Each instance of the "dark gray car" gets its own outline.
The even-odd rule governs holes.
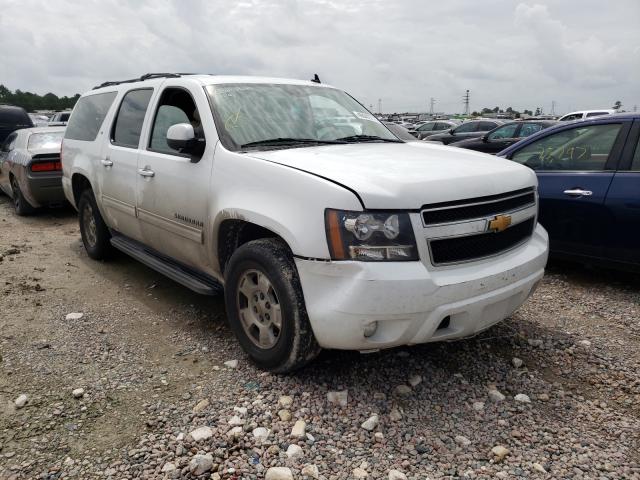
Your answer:
[[[0,189],[12,198],[17,215],[28,215],[34,212],[38,207],[55,206],[66,204],[61,182],[62,174],[62,169],[60,157],[61,144],[65,129],[57,127],[41,127],[17,130],[9,134],[0,148]]]
[[[429,136],[449,130],[449,129],[457,127],[460,123],[459,121],[449,120],[431,120],[433,121],[428,121],[419,126],[415,128],[416,137],[419,139],[424,139]]]
[[[492,119],[490,120],[475,120],[467,121],[456,127],[438,134],[428,136],[423,140],[430,141],[436,141],[447,145],[451,143],[470,138],[478,137],[506,122]]]

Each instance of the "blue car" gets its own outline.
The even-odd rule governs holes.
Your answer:
[[[539,182],[539,221],[548,231],[550,238],[550,249],[552,254],[591,263],[603,263],[609,267],[640,270],[640,113],[610,115],[576,122],[564,123],[539,132],[501,151],[498,155],[535,169]]]

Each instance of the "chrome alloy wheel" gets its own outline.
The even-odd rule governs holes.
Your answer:
[[[90,247],[94,247],[97,243],[97,236],[95,216],[94,215],[92,206],[88,202],[84,208],[82,213],[85,238]]]
[[[280,304],[273,286],[267,276],[258,270],[247,270],[240,278],[237,291],[237,306],[242,326],[246,334],[255,345],[262,349],[270,349],[275,346],[280,336],[282,327],[282,313]]]

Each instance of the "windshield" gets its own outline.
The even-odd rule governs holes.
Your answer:
[[[28,146],[28,150],[60,149],[64,133],[62,130],[57,132],[36,133],[29,135]]]
[[[400,141],[360,104],[344,92],[332,88],[281,84],[219,84],[206,87],[213,107],[217,127],[223,144],[231,150],[254,148],[278,148],[329,143],[384,141]]]

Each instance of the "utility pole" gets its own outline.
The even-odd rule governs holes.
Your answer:
[[[551,110],[550,115],[554,116],[555,114],[556,101],[554,100],[552,100],[551,105]]]
[[[470,95],[470,91],[467,89],[464,96],[463,95],[464,107],[464,114],[467,115],[469,114],[469,107]]]
[[[637,105],[634,105],[633,110],[635,112],[637,112]]]
[[[430,99],[430,108],[429,112],[432,116],[434,112],[435,99],[432,96]]]
[[[378,100],[378,113],[382,113],[381,108],[382,100],[380,97]]]

